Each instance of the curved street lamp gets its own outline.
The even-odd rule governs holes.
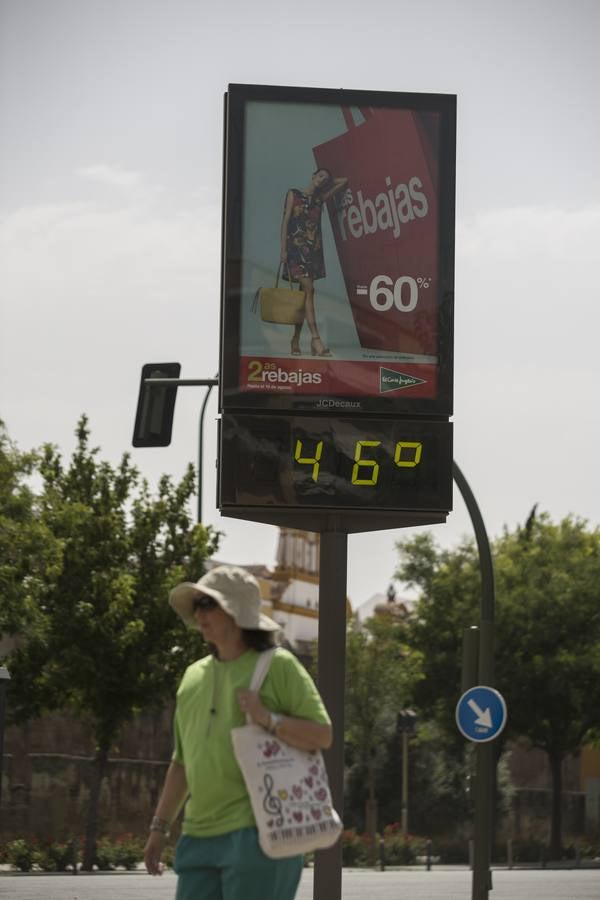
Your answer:
[[[474,528],[479,554],[481,577],[481,595],[477,675],[479,684],[492,688],[494,676],[494,641],[495,587],[492,554],[486,530],[478,505],[466,479],[457,464],[453,461],[453,476],[467,507]],[[492,806],[494,763],[493,741],[477,744],[476,751],[474,842],[472,900],[488,900],[489,892],[493,887],[490,868],[492,835]],[[463,685],[464,689],[474,685]]]

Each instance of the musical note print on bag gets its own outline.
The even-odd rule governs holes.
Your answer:
[[[278,826],[282,825],[284,820],[282,814],[282,801],[272,793],[274,785],[274,781],[271,775],[265,773],[263,780],[265,790],[265,794],[263,800],[263,807],[266,813],[277,817],[276,822]]]

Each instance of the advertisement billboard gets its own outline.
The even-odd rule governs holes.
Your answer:
[[[449,416],[452,411],[452,388],[455,143],[455,100],[454,96],[230,85],[226,99],[226,119],[221,369],[220,389],[222,409],[392,413],[403,415]]]

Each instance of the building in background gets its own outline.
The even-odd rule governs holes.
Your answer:
[[[390,583],[386,593],[376,593],[356,606],[354,610],[354,615],[359,624],[363,625],[367,620],[380,613],[390,613],[397,618],[404,619],[408,617],[414,605],[414,601],[406,598],[399,598],[396,593],[394,586]]]
[[[306,532],[295,529],[280,528],[276,559],[276,567],[273,573],[273,618],[281,625],[287,640],[300,656],[310,654],[311,646],[318,636],[319,578],[320,548],[319,535],[313,532]]]
[[[319,535],[314,532],[307,532],[289,528],[281,528],[276,553],[276,564],[274,570],[262,564],[242,566],[257,578],[260,587],[264,613],[272,618],[281,626],[285,641],[303,660],[311,656],[313,644],[318,638],[319,576]],[[346,610],[350,613],[349,603]],[[211,565],[219,565],[216,561]]]

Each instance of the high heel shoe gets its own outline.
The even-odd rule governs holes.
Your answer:
[[[320,337],[313,337],[311,340],[311,352],[312,356],[325,357],[331,357],[332,355],[330,349],[324,346],[322,341]]]
[[[291,340],[291,354],[295,356],[301,355],[301,350],[298,337],[293,337]]]

